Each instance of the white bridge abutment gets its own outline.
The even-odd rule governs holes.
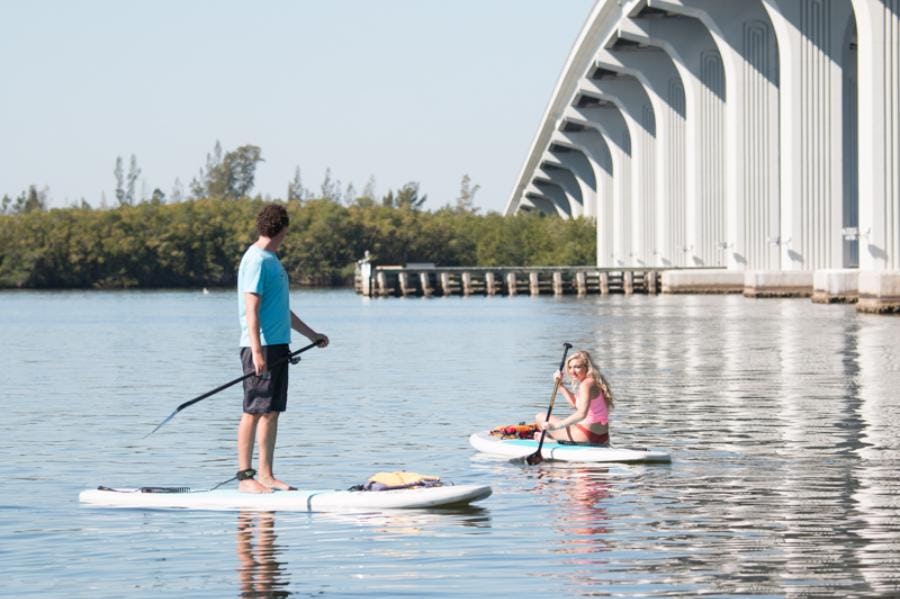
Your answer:
[[[779,251],[780,237],[778,72],[777,44],[770,21],[759,0],[650,0],[650,6],[697,19],[708,28],[723,60],[726,86],[726,221],[727,225],[726,254],[727,266],[732,269],[775,271],[780,269]]]
[[[687,17],[636,17],[622,21],[618,36],[643,44],[659,47],[664,51],[680,74],[685,98],[684,153],[685,241],[680,249],[685,259],[677,265],[701,267],[725,266],[726,225],[725,214],[725,80],[721,57],[708,29],[695,19]]]
[[[843,264],[843,156],[847,148],[843,142],[844,126],[844,81],[842,66],[846,31],[852,20],[851,0],[765,0],[764,5],[777,32],[781,78],[780,93],[781,128],[780,133],[782,173],[781,180],[781,271],[806,271],[841,268]]]
[[[580,149],[560,144],[552,143],[545,158],[547,163],[570,172],[575,179],[582,202],[582,216],[595,219],[596,213],[596,196],[597,184],[594,169],[589,160]]]
[[[578,218],[581,214],[581,200],[576,183],[572,180],[571,173],[556,169],[542,159],[538,171],[534,180],[536,185],[551,197],[555,198],[559,201],[564,213],[570,218]],[[548,194],[553,188],[553,195]]]
[[[532,184],[538,194],[550,201],[559,215],[565,218],[571,218],[573,215],[569,199],[565,191],[560,185],[541,172],[534,179]]]
[[[860,271],[870,271],[859,279],[860,308],[867,311],[900,311],[900,109],[900,0],[853,0],[857,26],[859,103],[858,107],[859,191]]]
[[[561,120],[551,142],[558,146],[571,148],[583,153],[593,170],[595,182],[595,204],[592,216],[596,219],[596,243],[597,265],[601,267],[609,267],[613,265],[614,257],[613,253],[612,236],[613,169],[612,156],[604,138],[600,132],[566,120]]]
[[[655,240],[655,189],[656,131],[655,114],[649,98],[642,85],[633,77],[597,68],[590,77],[584,80],[581,87],[582,97],[588,101],[592,98],[612,103],[619,110],[627,128],[634,168],[629,169],[631,178],[629,205],[622,207],[623,227],[630,236],[629,243],[623,249],[625,266],[648,266],[653,264],[653,244]]]
[[[537,210],[549,214],[556,214],[562,218],[565,218],[569,216],[567,212],[568,206],[567,200],[555,184],[550,184],[535,180],[526,187],[525,192],[525,196]]]
[[[631,240],[630,221],[632,144],[628,127],[619,109],[607,101],[580,95],[577,103],[586,106],[572,107],[565,114],[565,120],[569,123],[596,130],[603,138],[611,158],[613,172],[611,201],[605,202],[598,217],[598,254],[602,243],[603,249],[609,248],[611,257],[608,266],[630,266],[628,255],[631,253]]]
[[[593,203],[597,220],[598,266],[670,266],[682,269],[662,274],[664,292],[741,291],[752,297],[814,295],[817,302],[858,301],[859,310],[883,312],[900,310],[900,0],[598,0],[573,48],[507,207],[507,212],[548,207],[568,218]],[[557,173],[550,190],[540,165],[554,137],[567,136],[589,162],[594,175],[593,186],[583,166],[555,151],[552,163],[573,175],[579,193]],[[599,148],[608,152],[606,169]],[[588,136],[594,136],[592,149],[586,147]]]
[[[530,186],[526,190],[520,207],[524,211],[536,211],[548,214],[553,214],[557,213],[557,209],[553,201],[544,197]]]
[[[661,50],[653,48],[642,48],[635,44],[623,43],[614,38],[607,49],[601,49],[594,64],[599,68],[627,75],[642,85],[655,117],[655,173],[643,168],[644,178],[653,179],[648,191],[653,195],[645,199],[645,221],[654,225],[644,228],[644,244],[650,252],[649,264],[655,266],[682,266],[685,224],[684,219],[684,128],[685,106],[683,88],[680,77],[672,64]]]
[[[558,186],[565,195],[568,206],[568,213],[573,218],[577,218],[583,216],[583,205],[584,201],[580,184],[573,173],[563,165],[551,157],[545,156],[541,163],[541,172],[546,178],[545,180]]]

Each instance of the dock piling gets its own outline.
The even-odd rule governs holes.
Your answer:
[[[484,281],[485,279],[485,288],[487,296],[494,296],[497,292],[495,278],[495,274],[489,271],[485,273]]]
[[[517,280],[515,271],[511,271],[506,274],[507,287],[509,296],[515,296],[517,293]]]
[[[425,297],[431,297],[433,294],[433,290],[430,284],[430,277],[428,272],[419,273],[420,285],[422,292]]]
[[[388,295],[388,292],[386,280],[386,273],[382,271],[378,271],[376,274],[376,291],[379,296],[384,297]]]
[[[441,272],[440,277],[441,291],[443,296],[449,296],[452,292],[451,287],[450,272]]]
[[[561,296],[563,293],[563,283],[562,272],[558,271],[554,271],[552,274],[552,282],[553,294],[556,296]]]
[[[462,273],[462,294],[465,296],[470,296],[473,290],[471,273],[467,271]]]
[[[407,272],[398,272],[398,282],[400,290],[400,296],[405,297],[415,293],[415,289],[409,286],[409,277]]]

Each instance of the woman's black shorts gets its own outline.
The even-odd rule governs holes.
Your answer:
[[[286,410],[288,382],[289,363],[285,358],[291,354],[288,344],[282,344],[262,347],[267,367],[261,376],[252,375],[243,380],[244,397],[243,412],[251,414],[260,414],[272,412],[282,412]],[[242,347],[240,354],[244,374],[250,374],[255,372],[251,351],[249,347]],[[280,364],[271,369],[271,365],[280,360],[285,360]]]

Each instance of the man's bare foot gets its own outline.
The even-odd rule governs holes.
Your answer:
[[[266,479],[260,477],[260,483],[271,490],[282,490],[286,491],[291,490],[296,490],[296,488],[276,478],[272,478]]]
[[[247,479],[239,481],[239,491],[246,493],[271,493],[272,489],[262,484],[254,479]]]

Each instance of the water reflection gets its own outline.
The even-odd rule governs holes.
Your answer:
[[[285,564],[279,560],[282,550],[276,543],[277,537],[275,529],[275,513],[242,511],[238,515],[236,541],[240,598],[276,598],[290,596],[290,592],[286,590],[290,583]]]
[[[359,546],[334,554],[330,548],[336,540],[328,535],[316,537],[321,546],[311,546],[304,540],[301,554],[304,558],[289,566],[287,556],[296,552],[292,548],[278,543],[275,512],[242,511],[238,514],[236,540],[238,584],[241,598],[277,598],[290,596],[291,578],[302,578],[309,583],[324,576],[314,569],[306,573],[309,564],[305,560],[336,560],[339,564],[353,552],[361,562],[355,566],[361,570],[354,577],[376,585],[392,579],[414,580],[421,576],[414,570],[399,574],[402,564],[423,559],[423,543],[431,543],[438,539],[449,539],[457,536],[453,529],[491,529],[490,511],[476,505],[436,509],[304,514],[300,515],[304,523],[319,529],[325,525],[342,539],[371,539],[379,542]],[[394,562],[385,572],[363,573],[362,555]],[[281,514],[283,534],[288,534],[297,524],[297,514]],[[319,582],[321,589],[333,588],[334,581]]]
[[[896,559],[900,551],[900,535],[898,531],[898,514],[900,487],[897,482],[896,464],[900,461],[900,439],[896,433],[900,422],[900,408],[893,398],[897,397],[897,372],[900,368],[900,352],[895,331],[878,326],[878,322],[866,317],[858,326],[858,347],[859,383],[857,417],[861,423],[853,468],[855,483],[852,498],[853,514],[855,518],[853,556],[870,588],[879,593],[898,590]]]
[[[554,519],[553,524],[560,534],[558,546],[553,549],[553,553],[581,555],[598,553],[610,550],[605,536],[609,531],[609,517],[603,503],[609,495],[610,487],[604,476],[609,472],[604,468],[577,467],[543,469],[539,476],[536,491],[547,494],[553,508]],[[591,560],[575,563],[592,563]],[[563,493],[557,492],[561,488]]]
[[[481,528],[486,529],[491,527],[491,517],[488,509],[474,505],[468,506],[414,510],[410,509],[372,512],[341,512],[316,514],[316,517],[342,523],[370,527],[374,533],[395,536],[415,536],[432,533],[436,526],[460,526],[466,528]]]

